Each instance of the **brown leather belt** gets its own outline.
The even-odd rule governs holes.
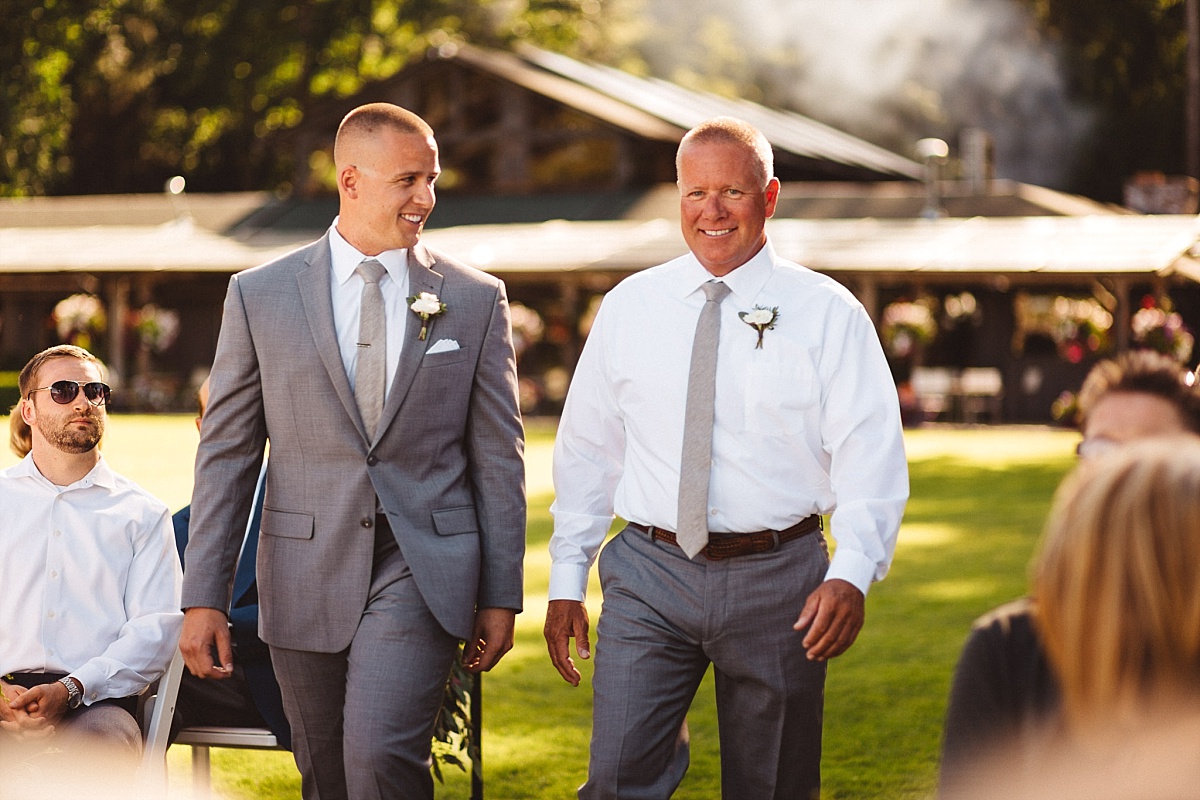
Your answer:
[[[782,544],[823,529],[822,519],[820,515],[812,515],[782,531],[763,531],[741,534],[730,534],[722,533],[710,534],[710,540],[702,552],[708,560],[721,560],[744,555],[770,552],[777,549]],[[676,533],[654,526],[648,526],[637,523],[630,522],[628,526],[650,535],[653,539],[677,545]]]

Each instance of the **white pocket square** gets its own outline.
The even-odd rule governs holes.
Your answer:
[[[427,350],[425,355],[431,355],[439,353],[456,351],[461,348],[456,340],[450,339],[441,339],[430,346]]]

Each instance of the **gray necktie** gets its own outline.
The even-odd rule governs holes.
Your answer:
[[[383,265],[375,259],[361,261],[356,271],[364,281],[360,303],[360,328],[357,346],[357,360],[355,376],[355,398],[368,435],[373,440],[383,408],[386,384],[386,331],[384,302],[379,283],[386,271]]]
[[[725,283],[709,281],[702,286],[706,299],[696,326],[691,357],[686,405],[678,503],[677,538],[679,545],[690,559],[708,544],[708,501],[714,416],[715,380],[720,323],[720,304],[731,290]]]

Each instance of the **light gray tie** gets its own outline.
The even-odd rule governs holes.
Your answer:
[[[373,440],[383,408],[386,385],[386,327],[384,301],[379,282],[386,272],[385,267],[377,260],[371,259],[362,261],[356,271],[364,281],[360,303],[360,328],[357,346],[357,360],[355,376],[355,398],[368,435]]]
[[[710,478],[715,391],[715,380],[720,324],[720,304],[731,290],[725,283],[710,281],[701,286],[707,298],[696,325],[691,358],[686,405],[678,503],[677,538],[678,544],[689,558],[695,557],[708,543],[708,494]]]

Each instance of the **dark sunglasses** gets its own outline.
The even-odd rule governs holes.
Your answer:
[[[88,402],[95,406],[106,405],[109,401],[112,390],[107,384],[100,382],[90,382],[82,384],[71,380],[60,380],[46,387],[41,387],[30,390],[27,397],[31,397],[35,391],[49,390],[51,399],[58,404],[69,404],[75,400],[81,387]]]

